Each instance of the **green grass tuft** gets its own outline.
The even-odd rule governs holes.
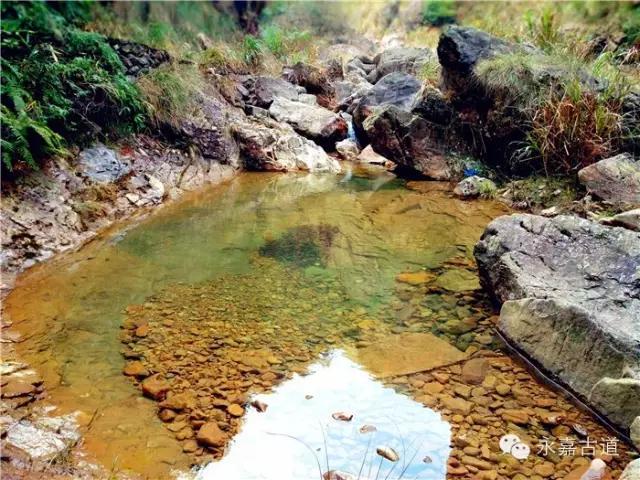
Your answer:
[[[157,125],[167,124],[176,127],[183,119],[194,115],[196,111],[198,95],[205,82],[196,65],[173,64],[162,66],[139,78],[137,83],[144,99],[148,103],[152,121]]]

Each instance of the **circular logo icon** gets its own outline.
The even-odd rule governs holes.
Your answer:
[[[522,460],[528,458],[530,451],[530,447],[521,441],[517,435],[513,434],[509,434],[502,436],[499,442],[499,445],[502,452],[511,454],[515,459]]]
[[[503,436],[502,436],[499,442],[499,445],[503,453],[510,453],[512,448],[514,444],[521,442],[518,436],[514,434],[508,434]]]
[[[523,460],[529,457],[530,451],[530,447],[522,442],[518,442],[512,446],[510,454],[515,458],[519,460]]]

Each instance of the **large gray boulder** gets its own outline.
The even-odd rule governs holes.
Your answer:
[[[353,103],[359,100],[372,90],[373,86],[363,77],[349,71],[344,77],[344,78],[333,83],[338,110],[350,110]]]
[[[322,107],[289,100],[277,96],[269,108],[269,112],[272,117],[281,122],[285,122],[292,126],[298,133],[314,141],[328,150],[334,150],[336,142],[346,138],[348,133],[348,126],[345,120],[340,116],[327,109]]]
[[[633,207],[640,206],[640,161],[625,153],[599,161],[582,169],[578,173],[579,181],[589,192],[601,199],[618,206],[627,207]]]
[[[640,412],[640,234],[621,228],[603,226],[597,223],[575,217],[561,216],[550,218],[524,214],[499,217],[489,224],[474,251],[483,284],[502,305],[499,327],[502,333],[522,351],[598,409],[620,428],[626,429]]]
[[[437,48],[438,59],[443,69],[443,79],[446,86],[452,90],[466,90],[472,87],[472,83],[476,81],[474,77],[474,69],[479,61],[507,53],[512,53],[518,49],[517,45],[471,27],[450,26],[441,34]]]
[[[418,74],[426,63],[435,60],[435,55],[431,50],[424,48],[400,47],[395,47],[384,50],[374,58],[375,68],[367,74],[367,78],[371,83],[375,83],[382,78],[387,75],[394,72],[401,72],[414,75]]]
[[[412,173],[417,173],[434,180],[447,180],[451,178],[451,171],[448,162],[446,131],[416,115],[412,114],[393,105],[388,105],[376,111],[365,120],[363,128],[375,152],[379,153],[397,164],[400,169],[408,170]]]
[[[402,72],[394,72],[384,77],[358,100],[353,102],[350,111],[353,115],[353,123],[355,131],[358,136],[363,143],[367,143],[368,139],[364,131],[363,125],[365,120],[379,107],[390,105],[394,105],[400,109],[408,111],[412,108],[416,94],[420,91],[421,83],[416,77]]]
[[[328,155],[320,146],[296,133],[291,127],[267,119],[251,120],[233,125],[233,132],[240,149],[240,153],[244,167],[250,170],[273,171],[295,171],[299,170],[313,172],[331,172],[336,173],[341,170],[339,163]]]

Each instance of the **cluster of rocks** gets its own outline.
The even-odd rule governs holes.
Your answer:
[[[272,259],[256,259],[250,275],[237,275],[199,286],[175,286],[152,297],[144,305],[128,307],[122,338],[126,346],[123,353],[127,361],[123,373],[137,381],[142,394],[157,401],[159,417],[182,444],[183,450],[198,462],[222,455],[227,444],[238,430],[246,408],[262,408],[250,405],[250,395],[266,391],[295,372],[302,372],[323,350],[340,341],[365,312],[345,311],[336,316],[333,307],[335,301],[345,301],[344,292],[340,294],[333,281],[311,282],[295,271],[287,270]]]
[[[500,321],[483,298],[482,290],[463,290],[475,288],[472,284],[459,283],[461,290],[455,299],[444,301],[449,307],[434,308],[427,291],[435,288],[433,275],[426,271],[400,273],[396,295],[406,304],[430,305],[432,310],[449,319],[457,309],[466,309],[470,298],[475,297],[471,303],[479,310],[468,320],[436,322],[431,330],[437,332],[466,353],[466,358],[451,365],[437,366],[426,371],[387,378],[388,385],[408,393],[428,407],[438,410],[452,426],[452,452],[448,462],[447,478],[527,479],[566,478],[578,480],[588,469],[592,459],[598,457],[604,460],[611,478],[617,478],[631,457],[631,451],[620,438],[614,455],[607,454],[602,445],[613,434],[575,405],[568,396],[555,392],[528,372],[521,364],[504,353],[500,342],[493,336],[493,329]],[[520,460],[500,450],[500,439],[507,434],[515,434],[529,446],[531,452],[526,460]],[[559,454],[561,442],[576,445],[575,451]],[[587,437],[594,441],[594,451],[580,449]],[[447,327],[450,322],[458,336],[457,342]],[[473,335],[474,341],[468,344],[464,335]],[[545,452],[541,447],[546,443],[552,449]],[[458,266],[468,266],[461,258]]]
[[[119,39],[109,39],[109,43],[118,55],[125,69],[126,76],[136,77],[171,61],[171,57],[166,51],[153,48],[146,45],[135,42]]]
[[[582,169],[578,173],[578,179],[589,194],[604,202],[607,207],[619,212],[610,217],[600,218],[601,223],[624,227],[631,230],[640,231],[640,161],[629,154],[620,154],[597,162]]]
[[[24,340],[20,335],[9,330],[10,322],[3,321],[0,336],[2,344],[2,363],[0,363],[1,386],[0,397],[0,443],[3,477],[12,478],[23,478],[24,471],[43,472],[52,475],[60,473],[71,473],[71,462],[65,460],[71,455],[72,449],[80,439],[79,423],[76,414],[53,416],[54,407],[46,407],[35,401],[44,398],[44,384],[40,376],[27,365],[19,361],[14,346]]]
[[[471,358],[459,364],[435,369],[427,372],[390,379],[390,385],[405,390],[427,406],[438,410],[452,426],[452,451],[448,461],[447,478],[468,478],[491,479],[508,478],[517,480],[555,478],[568,478],[579,480],[588,469],[593,457],[603,458],[613,478],[617,478],[630,458],[628,448],[621,442],[617,443],[617,449],[606,454],[602,446],[612,434],[578,409],[564,397],[553,392],[530,375],[526,369],[504,354],[481,349]],[[519,459],[501,450],[500,439],[507,434],[515,434],[531,451],[526,459]],[[593,442],[593,449],[581,450],[588,436]],[[559,445],[575,445],[575,450],[561,451]],[[545,450],[543,445],[549,445],[550,449]]]
[[[171,148],[159,141],[142,136],[131,139],[128,143],[113,148],[98,144],[81,152],[72,165],[64,159],[53,159],[42,169],[3,187],[4,196],[0,220],[3,234],[1,261],[3,272],[3,289],[11,285],[11,274],[44,260],[61,251],[73,248],[89,239],[116,219],[129,216],[141,208],[150,207],[207,183],[216,183],[228,178],[237,171],[237,167],[212,161],[199,154]]]

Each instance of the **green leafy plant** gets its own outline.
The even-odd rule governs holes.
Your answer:
[[[138,86],[145,100],[148,104],[152,120],[157,125],[168,124],[176,127],[181,119],[194,114],[199,91],[203,84],[203,80],[197,68],[192,65],[165,65],[142,76],[138,81]]]
[[[424,0],[422,7],[422,20],[424,24],[434,26],[441,26],[446,24],[455,23],[456,19],[456,11],[455,2],[452,0]]]
[[[250,35],[246,35],[243,40],[241,48],[241,56],[243,61],[248,64],[253,65],[257,64],[262,52],[261,48],[261,44],[258,38],[254,36]]]
[[[439,82],[441,75],[441,66],[437,58],[433,57],[428,59],[419,70],[418,75],[421,80],[430,84],[435,85]]]
[[[90,17],[90,5],[85,2],[75,4],[34,2],[6,2],[1,5],[2,18],[2,129],[3,168],[9,171],[36,167],[42,157],[62,153],[66,145],[114,133],[122,134],[143,128],[145,124],[146,107],[136,86],[127,80],[118,56],[103,36],[77,28]]]
[[[312,38],[309,32],[296,29],[295,28],[286,30],[278,25],[272,24],[264,27],[261,33],[260,40],[266,49],[279,59],[292,63],[291,58],[293,57],[309,59]]]

